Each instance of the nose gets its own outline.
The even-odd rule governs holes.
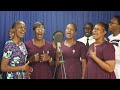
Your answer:
[[[89,32],[90,30],[89,29],[85,29],[85,32]]]
[[[22,27],[22,31],[26,32],[26,27]]]
[[[107,24],[110,26],[111,26],[111,23]]]
[[[97,32],[95,31],[97,30],[93,29],[92,33]]]
[[[43,31],[44,30],[40,29],[39,28],[38,33],[42,33]]]

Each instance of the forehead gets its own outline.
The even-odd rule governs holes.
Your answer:
[[[37,25],[36,28],[44,28],[44,25]]]
[[[17,26],[25,26],[25,23],[24,22],[20,22],[15,25]]]
[[[68,24],[67,27],[68,29],[68,27],[70,28],[74,28],[76,27],[72,24]]]
[[[103,31],[104,27],[100,24],[96,24],[94,28],[97,28],[101,30],[102,29]]]
[[[118,19],[114,17],[109,21],[118,22]]]
[[[91,27],[91,25],[89,24],[85,24],[84,27]]]
[[[36,29],[45,28],[42,26],[37,26]]]

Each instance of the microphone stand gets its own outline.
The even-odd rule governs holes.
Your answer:
[[[62,57],[59,58],[60,60],[61,67],[62,79],[67,79],[66,74],[64,62],[65,64],[65,62],[63,58],[62,50],[60,46],[59,48],[60,52],[60,56]],[[55,77],[56,72],[57,68],[57,65],[55,65],[55,70],[53,76],[53,80]]]
[[[60,61],[61,67],[62,79],[67,79],[66,74],[64,62],[65,64],[65,62],[63,58],[62,50],[60,46],[60,55],[61,53]]]

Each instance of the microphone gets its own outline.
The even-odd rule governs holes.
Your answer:
[[[61,64],[61,68],[63,71],[65,75],[65,79],[66,77],[66,75],[64,63],[62,52],[62,48],[61,43],[64,37],[64,33],[61,31],[56,31],[53,35],[54,43],[55,41],[56,45],[57,52],[61,53],[60,54],[59,61]],[[56,65],[54,73],[53,78],[55,77],[56,69],[57,69],[57,65]],[[63,75],[63,74],[62,73],[62,75]],[[62,77],[63,79],[63,76]]]
[[[53,34],[53,38],[57,46],[57,51],[60,52],[61,52],[61,43],[64,37],[64,36],[63,32],[59,31],[57,31]]]
[[[59,42],[57,42],[57,51],[60,52],[61,52],[61,43]]]

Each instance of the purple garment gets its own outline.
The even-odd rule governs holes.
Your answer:
[[[34,62],[29,65],[33,68],[33,71],[30,76],[31,79],[52,79],[52,73],[50,65],[49,67],[49,62],[43,62],[37,61],[39,62]],[[29,58],[34,55],[34,54],[39,53],[39,55],[43,54],[43,50],[45,54],[46,53],[52,57],[53,57],[55,52],[53,52],[55,51],[51,49],[54,49],[52,47],[52,43],[51,43],[47,41],[45,41],[45,45],[44,45],[41,47],[39,47],[33,44],[32,40],[30,40],[26,42],[25,43],[28,53],[28,58]]]
[[[86,59],[86,49],[85,45],[81,42],[78,42],[77,40],[76,44],[70,47],[64,45],[64,42],[62,42],[62,48],[63,60],[65,61],[64,66],[65,64],[66,78],[69,79],[81,79],[82,73],[82,65],[80,61],[80,58],[85,59]],[[62,79],[62,74],[63,70],[61,68],[61,64],[57,69],[57,71],[56,75],[57,79]],[[63,74],[64,76],[64,73]]]
[[[87,61],[88,59],[86,74],[86,79],[115,79],[115,76],[114,71],[111,73],[107,72],[104,70],[97,64],[95,62],[90,56],[89,54],[89,50],[93,49],[94,48],[94,44],[92,44],[89,48],[88,52],[87,53]],[[104,61],[104,62],[110,60],[115,60],[115,50],[113,46],[113,45],[106,41],[104,41],[101,45],[97,45],[96,48],[96,53],[97,57]]]
[[[21,66],[25,65],[27,57],[27,51],[25,46],[23,42],[22,43],[20,46],[16,45],[12,40],[10,40],[6,42],[3,55],[3,58],[7,58],[9,60],[9,64],[8,62],[9,66],[15,67],[20,66]],[[23,71],[18,71],[14,72],[7,72],[6,75],[7,79],[28,79],[29,77],[27,72]]]

